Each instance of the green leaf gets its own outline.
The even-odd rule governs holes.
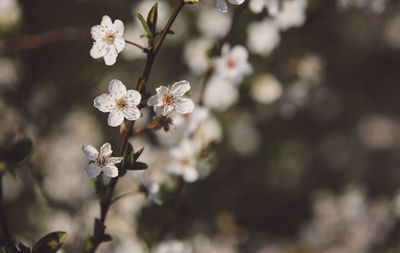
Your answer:
[[[57,231],[58,232],[54,232],[50,233],[43,237],[33,246],[32,253],[55,253],[62,245],[65,242],[66,238],[66,234],[65,232]]]
[[[140,13],[136,13],[136,15],[141,23],[147,34],[148,38],[153,38],[153,34],[149,26],[143,17]]]
[[[158,5],[156,2],[152,7],[148,14],[147,19],[147,23],[152,33],[152,35],[154,35],[156,30],[157,21],[158,13]]]
[[[132,170],[143,170],[148,168],[148,165],[146,163],[140,162],[135,162]]]
[[[111,241],[112,239],[111,235],[107,234],[104,234],[101,239],[102,243],[103,242]]]
[[[33,144],[31,140],[28,138],[24,138],[15,142],[7,153],[6,160],[10,165],[15,165],[25,159],[31,152],[33,148]]]
[[[19,243],[18,246],[19,249],[21,253],[29,253],[31,252],[29,247],[25,246],[23,243]]]
[[[137,160],[140,156],[144,150],[144,148],[143,146],[140,150],[135,153],[134,154],[134,161],[138,161]]]

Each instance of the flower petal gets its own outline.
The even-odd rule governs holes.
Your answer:
[[[108,163],[113,164],[117,164],[121,162],[123,162],[121,161],[125,158],[121,157],[111,157],[108,159]]]
[[[163,116],[166,116],[174,110],[174,106],[172,105],[165,105],[163,108]]]
[[[116,127],[122,124],[124,118],[123,114],[119,111],[111,111],[108,118],[108,125],[112,127]]]
[[[236,5],[240,5],[245,1],[243,0],[228,0],[229,3]]]
[[[106,54],[104,56],[104,60],[106,65],[113,65],[116,61],[116,57],[117,59],[118,54],[114,45],[112,44],[109,46],[108,46]]]
[[[98,153],[97,149],[90,145],[81,145],[81,147],[86,156],[89,160],[94,160],[98,157],[99,153]]]
[[[183,174],[183,177],[186,182],[194,182],[198,180],[199,174],[196,168],[192,167],[185,167]]]
[[[102,18],[101,25],[106,28],[111,29],[112,27],[112,22],[111,18],[107,15],[104,15]]]
[[[147,104],[149,106],[161,106],[163,104],[162,101],[162,96],[159,94],[157,94],[152,96],[148,99]]]
[[[240,45],[236,45],[236,46],[232,48],[231,53],[230,53],[232,57],[238,60],[247,60],[249,55],[247,49],[244,47]]]
[[[102,112],[109,112],[112,110],[113,106],[112,102],[109,95],[107,94],[103,94],[98,96],[94,99],[94,107],[101,111]]]
[[[92,38],[97,41],[97,40],[101,40],[105,35],[104,29],[103,29],[101,25],[95,25],[97,26],[93,26],[91,29]]]
[[[134,106],[129,106],[125,108],[124,111],[125,118],[132,121],[135,120],[139,119],[141,114],[139,109]]]
[[[105,176],[112,177],[117,177],[118,175],[118,168],[113,164],[108,164],[102,168],[102,170]]]
[[[112,25],[112,30],[115,34],[115,36],[123,36],[124,30],[124,24],[121,20],[117,19],[116,19]]]
[[[225,0],[216,0],[217,7],[218,11],[225,13],[228,12],[228,8],[227,4]]]
[[[112,148],[110,143],[105,143],[105,145],[104,143],[100,149],[100,155],[105,156],[110,156],[112,153]]]
[[[114,43],[113,43],[118,53],[119,53],[124,49],[125,45],[125,40],[122,38],[115,38]]]
[[[112,79],[109,84],[109,91],[110,95],[115,99],[116,97],[117,99],[121,97],[126,96],[127,92],[125,85],[119,80],[117,79]]]
[[[173,84],[171,88],[172,92],[172,95],[177,96],[183,96],[191,87],[189,82],[185,80],[181,81],[180,81]]]
[[[97,41],[96,43],[95,41],[90,51],[90,56],[95,59],[97,59],[105,56],[107,52],[107,45],[102,41]]]
[[[100,174],[101,170],[102,169],[93,163],[92,163],[87,166],[86,166],[85,170],[85,174],[89,177],[93,177],[92,178],[96,177]]]
[[[187,98],[180,98],[182,99],[178,99],[174,104],[175,109],[177,113],[184,114],[193,112],[194,108],[194,104],[192,100]]]
[[[128,103],[130,103],[134,105],[138,105],[140,103],[141,99],[141,95],[138,91],[134,90],[128,90],[126,94],[126,96]]]
[[[159,86],[161,87],[156,88],[156,92],[159,94],[163,95],[167,93],[169,93],[169,92],[168,88],[164,86]]]

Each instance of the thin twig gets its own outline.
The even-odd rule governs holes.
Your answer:
[[[137,47],[143,51],[143,52],[147,53],[148,51],[148,49],[134,42],[129,41],[125,39],[125,42],[132,45]]]
[[[135,190],[128,192],[120,195],[111,200],[111,204],[115,203],[117,201],[122,198],[131,194],[139,192],[137,191],[139,190]]]
[[[160,122],[156,121],[158,122],[154,122],[150,123],[143,128],[135,129],[133,130],[133,134],[137,134],[147,129],[152,129],[157,126],[160,125]]]

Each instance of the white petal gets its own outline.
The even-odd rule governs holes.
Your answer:
[[[125,108],[124,112],[125,118],[132,121],[135,120],[139,119],[141,114],[139,109],[133,106],[129,106]]]
[[[184,114],[193,112],[194,108],[194,104],[192,100],[187,98],[182,98],[180,99],[174,103],[174,105],[176,112],[181,113],[179,114]]]
[[[112,22],[111,18],[107,15],[104,15],[102,18],[101,25],[106,28],[111,29],[112,27]]]
[[[243,0],[227,0],[232,4],[236,5],[240,5],[245,1]]]
[[[156,88],[156,92],[159,94],[163,95],[167,93],[169,93],[169,92],[168,88],[164,86],[159,86],[161,87]]]
[[[183,172],[183,177],[186,182],[194,182],[198,179],[199,175],[197,169],[193,167],[185,167],[184,174]]]
[[[125,158],[121,157],[111,157],[108,159],[108,163],[113,164],[117,164],[121,162],[123,162],[121,161]]]
[[[112,127],[116,127],[122,124],[124,118],[123,114],[119,111],[111,111],[108,118],[108,125]]]
[[[90,51],[90,56],[95,59],[97,59],[105,56],[107,52],[107,45],[102,41],[97,41],[96,43],[95,41]]]
[[[115,38],[114,43],[113,43],[118,53],[119,53],[124,49],[125,45],[125,40],[122,38]]]
[[[128,90],[126,94],[126,96],[128,103],[130,103],[134,105],[138,105],[140,103],[141,99],[141,95],[138,91],[134,90]]]
[[[114,64],[116,61],[116,57],[117,59],[118,54],[114,45],[112,44],[109,46],[108,46],[106,54],[105,53],[104,58],[105,64],[109,66]]]
[[[101,168],[100,168],[93,163],[89,164],[85,169],[85,171],[86,175],[93,178],[98,176],[100,174],[101,170]]]
[[[247,60],[248,58],[248,52],[246,48],[240,45],[238,45],[233,48],[232,48],[231,52],[231,56],[236,59],[239,60]]]
[[[163,115],[166,116],[174,110],[174,106],[172,105],[165,105],[163,108]]]
[[[228,8],[227,4],[225,0],[216,0],[217,8],[219,11],[224,13],[228,12]]]
[[[104,143],[100,149],[100,155],[105,156],[110,156],[112,154],[112,150],[111,145],[110,143],[105,143],[105,145]]]
[[[119,80],[117,79],[112,79],[109,84],[109,92],[115,100],[116,97],[117,99],[122,97],[125,96],[126,96],[127,92],[125,85]]]
[[[115,34],[117,36],[123,36],[124,30],[124,23],[120,20],[116,19],[114,22],[114,24],[112,26],[112,30]]]
[[[113,105],[109,95],[107,94],[103,94],[99,96],[97,96],[94,100],[94,107],[101,111],[102,112],[110,112],[112,109]]]
[[[115,165],[111,164],[108,164],[102,168],[102,170],[104,174],[105,175],[109,177],[117,177],[118,175],[118,169]]]
[[[91,28],[91,32],[93,39],[97,41],[97,40],[101,40],[105,35],[104,29],[103,29],[101,25],[96,25]]]
[[[221,55],[223,56],[229,53],[230,49],[230,45],[227,43],[225,43],[222,47],[221,51]]]
[[[152,96],[148,99],[147,104],[149,106],[161,106],[163,104],[162,101],[162,96],[159,94],[157,94]]]
[[[98,157],[99,153],[98,153],[97,149],[90,145],[81,145],[81,147],[86,156],[89,160],[94,160]]]
[[[154,110],[157,116],[161,116],[162,115],[164,111],[162,107],[158,106],[156,106],[155,105]]]
[[[185,80],[181,81],[180,81],[173,84],[171,88],[172,92],[172,95],[177,96],[183,96],[191,87],[189,82]]]

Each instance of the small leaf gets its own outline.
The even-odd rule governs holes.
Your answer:
[[[11,148],[7,153],[7,162],[11,165],[15,165],[23,160],[29,155],[33,148],[33,144],[31,140],[29,138],[25,138],[19,140],[15,142]]]
[[[144,150],[144,148],[143,146],[140,150],[135,153],[134,154],[134,161],[136,161],[140,156]]]
[[[157,23],[158,11],[158,5],[156,2],[152,7],[148,14],[147,19],[147,23],[151,31],[152,35],[156,34],[155,33]]]
[[[101,239],[102,242],[107,242],[112,240],[112,237],[108,234],[104,234]]]
[[[142,24],[142,25],[146,32],[148,37],[151,38],[153,38],[153,34],[150,28],[147,23],[144,19],[142,15],[140,13],[136,13],[136,15]]]
[[[21,253],[29,253],[31,252],[29,247],[25,246],[23,243],[19,243],[18,246],[19,249]]]
[[[144,170],[148,168],[148,165],[146,163],[140,162],[135,162],[133,168],[133,170]]]
[[[32,250],[32,253],[55,253],[62,245],[65,242],[66,238],[66,234],[67,233],[58,231],[59,232],[53,232],[48,234],[40,239],[34,246]]]

